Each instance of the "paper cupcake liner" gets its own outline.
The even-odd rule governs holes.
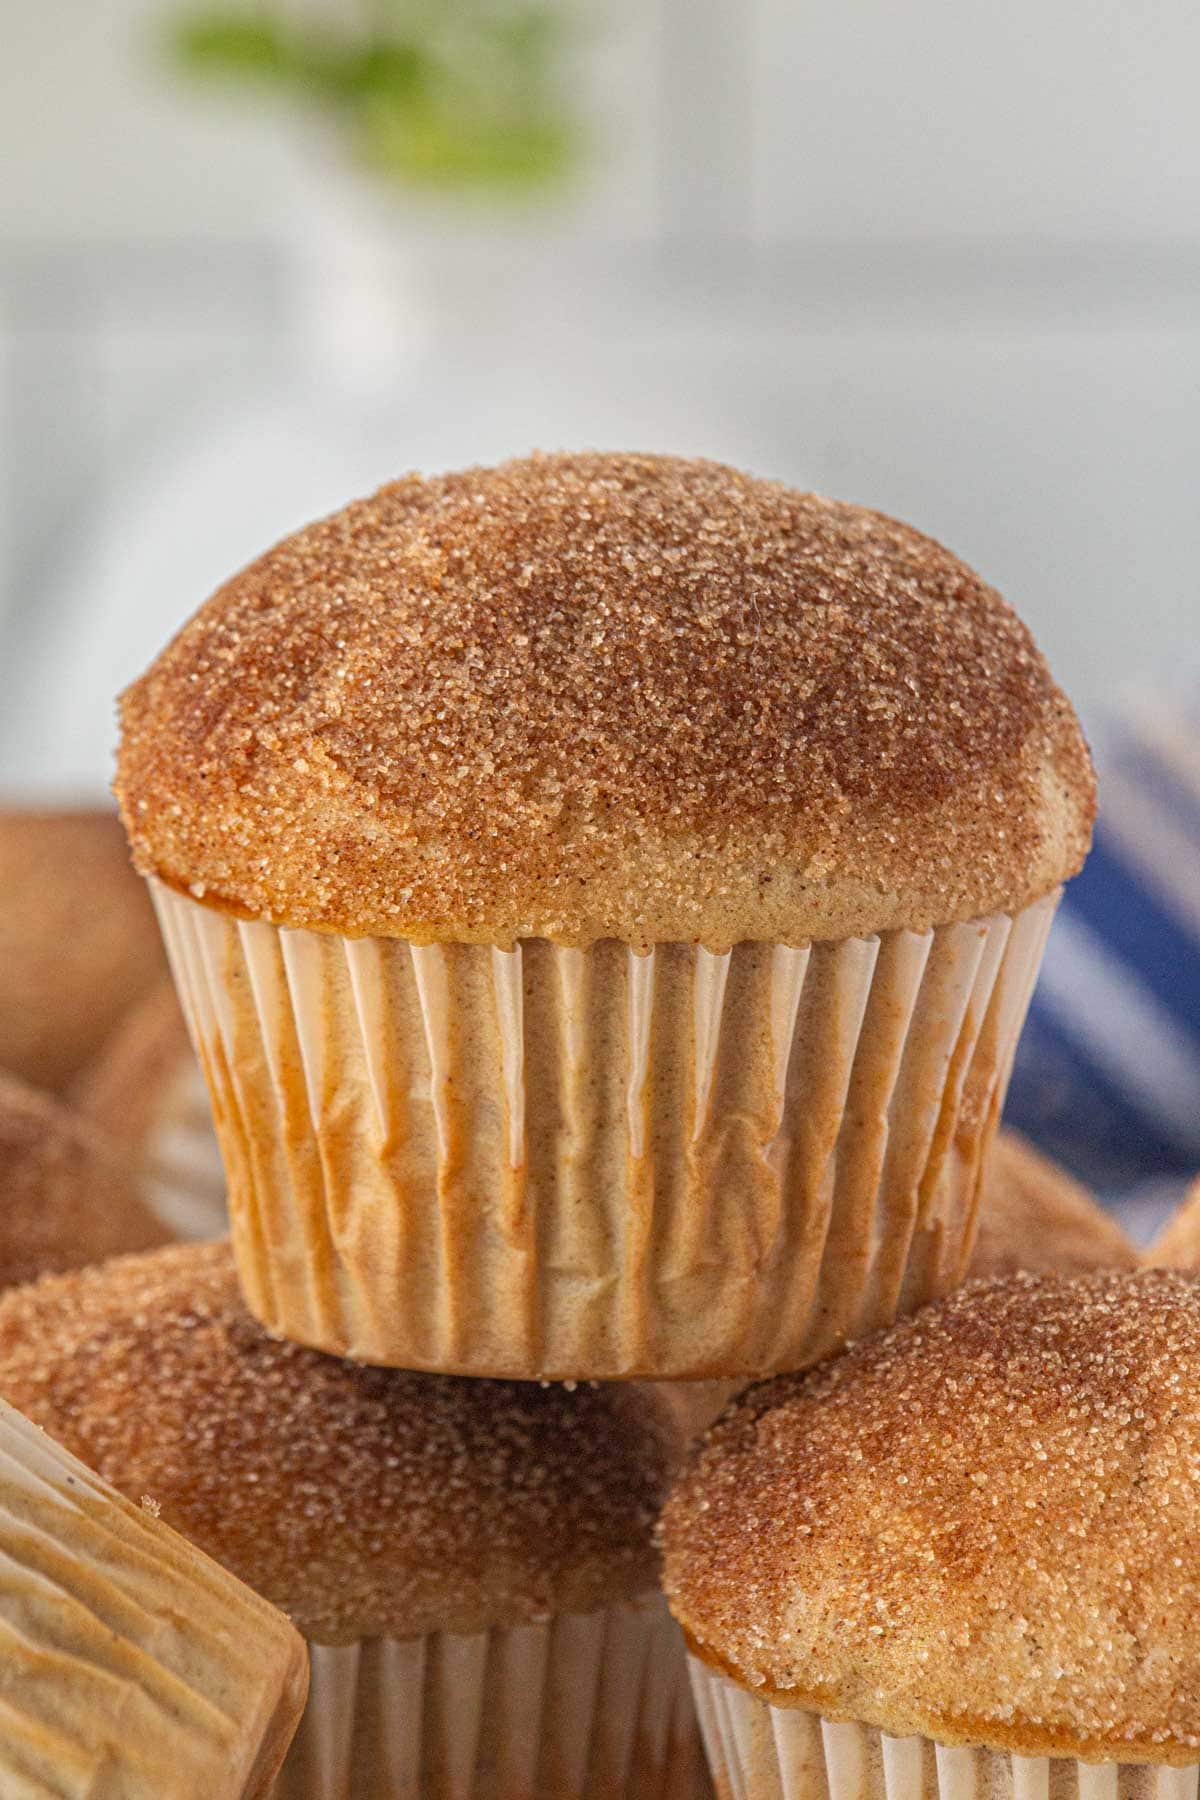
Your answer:
[[[147,1204],[174,1238],[197,1241],[225,1234],[226,1226],[224,1173],[212,1121],[208,1092],[189,1039],[173,984],[165,976],[152,992],[131,1007],[72,1086],[70,1098],[80,1111],[96,1123],[136,1167]]]
[[[238,920],[159,886],[154,890],[170,956],[209,1085],[228,1178],[233,1243],[247,1302],[270,1329],[336,1353],[396,1366],[509,1377],[732,1377],[800,1367],[955,1284],[970,1252],[981,1158],[993,1130],[1057,894],[1009,917],[800,948],[745,942],[724,955],[673,943],[640,955],[611,940],[580,951],[530,939],[513,949],[347,938]]]
[[[1182,1767],[1025,1756],[978,1747],[944,1746],[919,1736],[896,1738],[865,1725],[832,1722],[805,1710],[770,1706],[691,1657],[691,1676],[706,1751],[719,1800],[1196,1800],[1198,1764]]]
[[[165,1088],[144,1152],[148,1202],[176,1237],[184,1241],[206,1241],[225,1234],[227,1227],[224,1173],[213,1126],[208,1095],[200,1071],[189,1050],[187,1060],[173,1072]]]
[[[0,1793],[8,1800],[43,1794],[65,1800],[165,1800],[262,1799],[270,1790],[304,1703],[307,1674],[303,1643],[282,1615],[143,1509],[129,1503],[13,1409],[0,1403]]]
[[[381,1637],[338,1648],[311,1645],[312,1677],[308,1708],[272,1800],[698,1800],[710,1792],[698,1736],[681,1637],[658,1596],[646,1602],[473,1635],[433,1634],[407,1641]]]

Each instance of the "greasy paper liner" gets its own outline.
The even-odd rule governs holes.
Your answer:
[[[994,1128],[1057,894],[1010,917],[798,948],[747,942],[722,955],[675,943],[641,954],[610,940],[581,951],[530,939],[511,949],[341,937],[239,920],[157,885],[154,892],[172,964],[209,1086],[228,1179],[233,1245],[247,1302],[270,1329],[335,1353],[402,1367],[511,1377],[731,1377],[797,1368],[955,1285],[971,1251],[981,1158]]]
[[[260,1800],[268,1793],[304,1705],[307,1669],[303,1642],[281,1614],[143,1509],[125,1500],[21,1415],[0,1402],[0,1794],[7,1800],[52,1795],[67,1800],[199,1800]]]
[[[893,1738],[875,1728],[852,1723],[835,1723],[805,1710],[770,1706],[691,1657],[691,1676],[707,1755],[719,1800],[1196,1800],[1198,1765],[1176,1767],[1116,1762],[1088,1763],[1065,1757],[1030,1757],[978,1747],[948,1747],[919,1736]]]
[[[166,1085],[143,1153],[148,1202],[174,1235],[184,1241],[206,1241],[223,1235],[227,1229],[224,1173],[214,1132],[208,1096],[201,1075],[189,1048],[186,1059],[172,1073]]]
[[[584,1616],[558,1615],[547,1622],[462,1636],[440,1633],[405,1641],[381,1637],[338,1648],[311,1645],[312,1675],[309,1708],[274,1792],[274,1800],[698,1800],[711,1793],[697,1730],[682,1641],[659,1596]]]

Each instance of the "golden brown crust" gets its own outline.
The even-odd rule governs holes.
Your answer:
[[[1024,628],[997,594],[941,546],[894,520],[707,463],[664,457],[564,454],[430,479],[408,477],[285,540],[217,593],[124,697],[117,791],[139,868],[232,912],[345,933],[500,942],[536,935],[562,942],[774,939],[795,942],[943,923],[1021,907],[1077,870],[1090,838],[1094,778],[1077,722]]]
[[[160,937],[144,885],[134,873],[119,820],[110,808],[61,811],[0,810],[0,1066],[39,1086],[61,1092],[98,1050],[123,1013],[167,973]]]
[[[1200,1279],[1176,1273],[1140,1271],[974,1283],[806,1377],[784,1376],[749,1390],[711,1431],[664,1510],[665,1585],[672,1608],[701,1655],[765,1699],[947,1743],[971,1741],[1024,1753],[1170,1762],[1200,1761],[1200,1482]]]
[[[136,1172],[121,1154],[120,1146],[68,1106],[0,1072],[0,1287],[14,1286],[46,1274],[77,1269],[115,1255],[154,1248],[169,1241],[170,1234],[147,1205]]]
[[[126,1495],[152,1494],[170,1523],[295,1619],[308,1638],[330,1642],[441,1630],[467,1633],[562,1612],[585,1612],[632,1597],[655,1585],[652,1525],[681,1444],[677,1425],[651,1386],[565,1388],[425,1375],[353,1365],[267,1336],[241,1304],[228,1245],[177,1247],[22,1290],[0,1301],[0,1392]]]
[[[973,1277],[1000,1277],[1018,1272],[1074,1274],[1102,1268],[1136,1268],[1140,1261],[1138,1251],[1116,1222],[1080,1184],[1015,1131],[1003,1128],[996,1136],[984,1177],[980,1205],[978,1235],[969,1270]]]
[[[1190,1187],[1182,1202],[1169,1219],[1144,1256],[1145,1265],[1153,1267],[1168,1267],[1200,1272],[1200,1177]]]

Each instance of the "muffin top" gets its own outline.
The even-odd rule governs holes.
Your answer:
[[[1140,1261],[1138,1251],[1112,1216],[1061,1167],[1040,1153],[1017,1132],[1003,1128],[997,1135],[984,1176],[979,1209],[979,1229],[969,1271],[974,1276],[1003,1276],[1022,1270],[1034,1273],[1080,1273],[1099,1268],[1136,1268]]]
[[[0,1288],[31,1281],[41,1275],[71,1270],[121,1253],[146,1250],[166,1243],[171,1235],[147,1204],[140,1178],[118,1143],[67,1105],[0,1071]]]
[[[436,941],[700,941],[717,950],[747,938],[794,942],[949,922],[1022,906],[1076,871],[1086,851],[1094,805],[1092,770],[1076,719],[1025,629],[1001,598],[946,549],[895,520],[706,462],[633,455],[548,455],[427,479],[410,476],[287,538],[216,593],[123,698],[117,790],[139,868],[213,905],[285,925]]]
[[[1200,1761],[1200,1278],[1145,1270],[976,1282],[807,1376],[784,1376],[750,1389],[713,1427],[669,1501],[663,1523],[667,1598],[699,1655],[768,1700],[950,1744],[979,1743],[1024,1754],[1175,1763]]]
[[[0,1301],[0,1393],[129,1497],[152,1496],[165,1520],[292,1617],[306,1636],[325,1643],[383,1634],[409,1638],[439,1629],[462,1633],[606,1606],[641,1594],[657,1580],[652,1526],[681,1446],[680,1430],[654,1388],[638,1385],[551,1387],[368,1368],[270,1338],[243,1308],[227,1243],[174,1247],[12,1292]]]

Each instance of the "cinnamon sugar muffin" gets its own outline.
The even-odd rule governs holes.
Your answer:
[[[658,1592],[652,1526],[682,1445],[678,1424],[656,1390],[646,1385],[557,1387],[485,1382],[363,1367],[269,1337],[242,1305],[227,1243],[181,1246],[17,1290],[0,1301],[0,1391],[127,1495],[152,1494],[165,1520],[289,1615],[311,1643],[311,1704],[281,1781],[283,1800],[408,1800],[417,1793],[475,1800],[691,1799],[701,1763],[682,1649]]]
[[[117,788],[138,867],[152,880],[173,964],[204,1058],[229,1178],[233,1243],[248,1304],[274,1330],[365,1360],[490,1375],[731,1377],[805,1363],[959,1279],[970,1250],[978,1176],[1059,883],[1080,865],[1090,836],[1094,780],[1076,719],[1007,604],[949,552],[899,522],[705,462],[597,454],[551,456],[392,485],[284,541],[218,592],[124,697]]]
[[[132,868],[120,822],[111,808],[37,810],[0,807],[0,966],[4,979],[0,994],[0,1067],[40,1087],[64,1094],[126,1011],[166,975],[161,940],[145,890]]]
[[[1195,1791],[1200,1752],[1200,1278],[1140,1271],[974,1283],[813,1372],[753,1386],[713,1428],[671,1497],[663,1518],[666,1593],[693,1651],[693,1677],[719,1793],[763,1800],[884,1800],[884,1795],[1179,1796]]]
[[[43,1274],[71,1270],[119,1254],[152,1248],[169,1242],[170,1233],[150,1207],[137,1172],[114,1140],[68,1105],[0,1072],[0,1287],[14,1286]]]
[[[1033,1273],[1081,1273],[1100,1268],[1136,1268],[1141,1260],[1138,1250],[1113,1217],[1070,1175],[1016,1132],[1003,1127],[998,1131],[982,1180],[978,1232],[969,1272],[976,1277],[1008,1275],[1022,1270]]]
[[[13,1409],[0,1401],[0,1791],[7,1800],[168,1800],[266,1800],[304,1707],[308,1661],[303,1641],[282,1615],[157,1519],[153,1506],[124,1498]]]

